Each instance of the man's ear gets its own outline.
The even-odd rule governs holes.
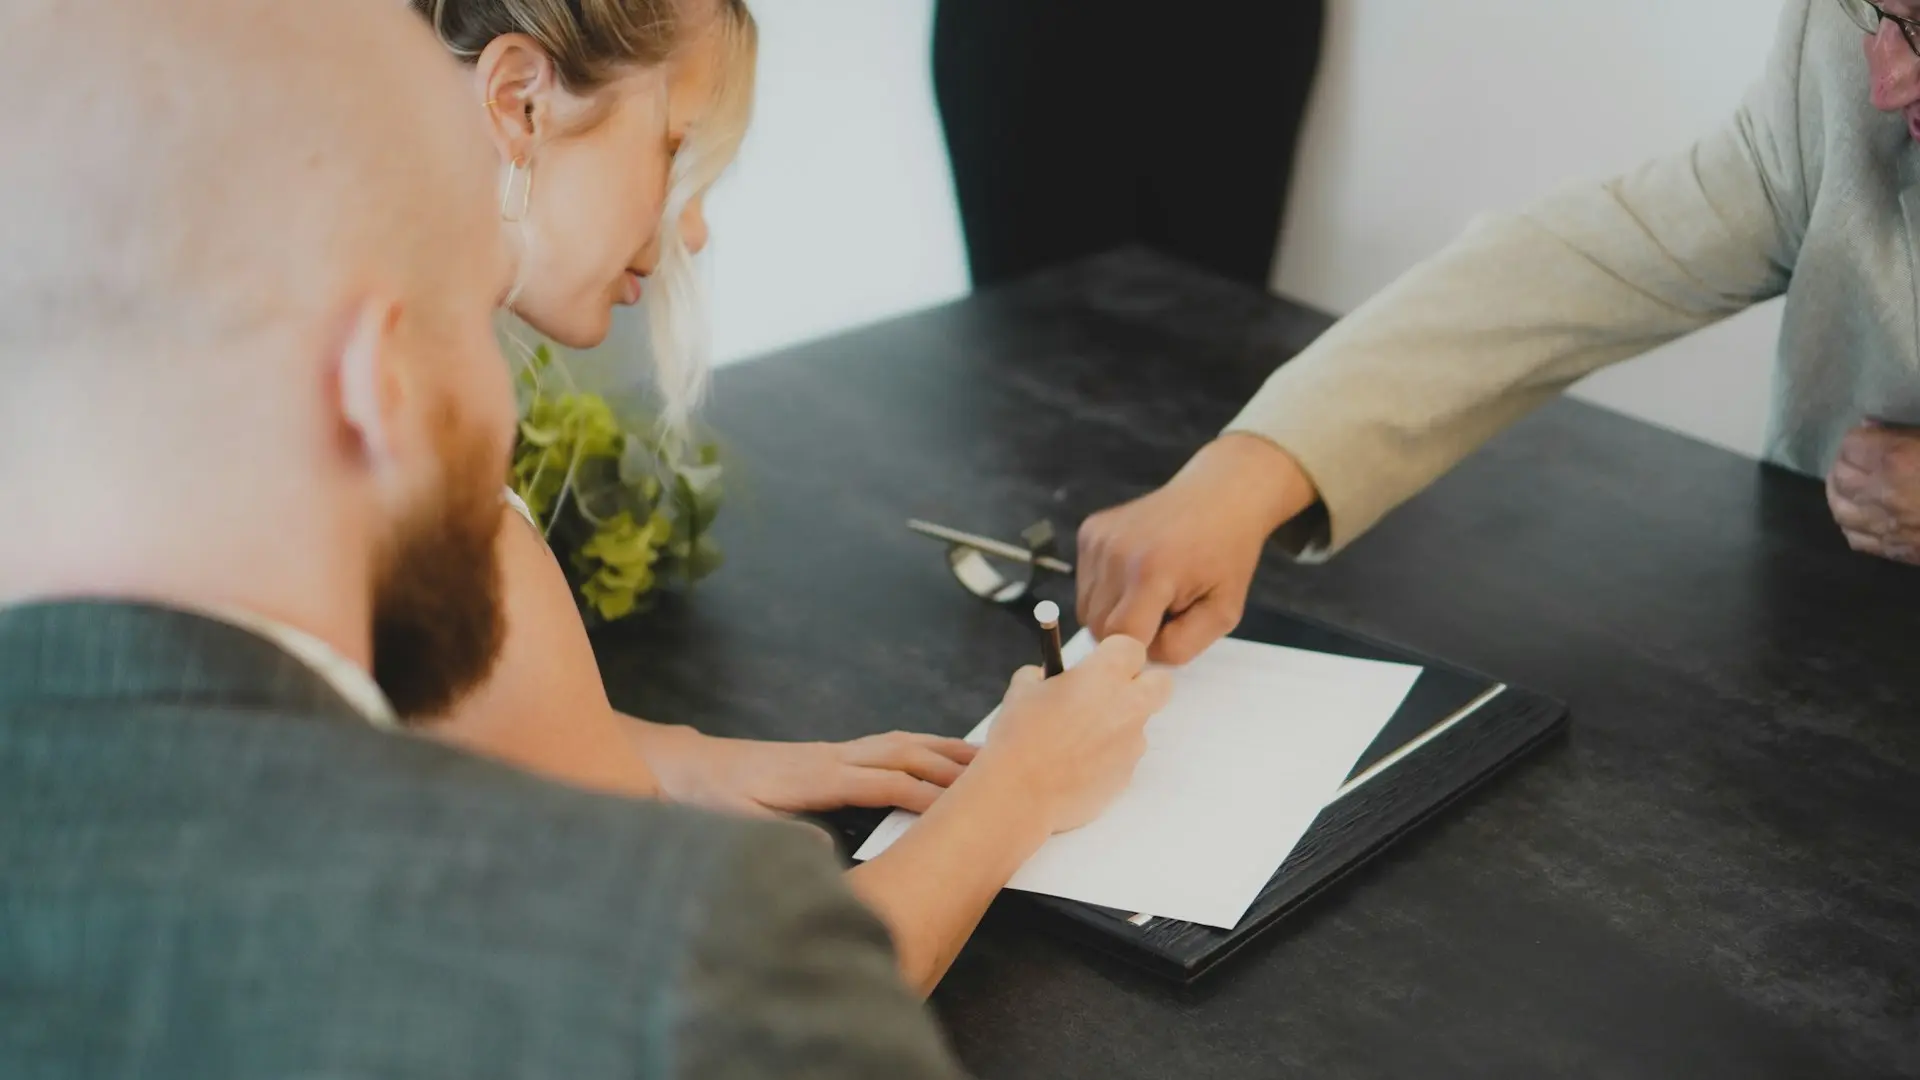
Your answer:
[[[335,365],[336,390],[344,432],[357,451],[365,468],[375,475],[392,475],[408,450],[404,422],[409,390],[395,347],[395,331],[401,312],[399,303],[383,299],[368,299],[355,307]]]
[[[504,162],[528,158],[543,135],[548,132],[561,89],[553,60],[535,40],[527,35],[514,33],[497,36],[487,45],[475,63],[475,77],[484,102],[488,130]]]

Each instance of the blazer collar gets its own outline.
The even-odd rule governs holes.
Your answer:
[[[99,703],[201,703],[211,706],[261,707],[337,714],[388,728],[397,727],[391,707],[366,673],[311,636],[247,613],[189,611],[135,602],[80,600],[30,604],[0,610],[0,704]]]

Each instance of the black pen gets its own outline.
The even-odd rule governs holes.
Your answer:
[[[1057,676],[1065,672],[1059,626],[1060,614],[1058,605],[1051,601],[1042,601],[1034,608],[1034,616],[1040,627],[1045,677],[1049,678]]]

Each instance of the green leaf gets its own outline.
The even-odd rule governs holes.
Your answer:
[[[718,488],[723,473],[719,465],[707,464],[683,467],[678,470],[680,478],[684,481],[695,498],[700,499],[708,492]]]
[[[611,622],[648,609],[651,595],[664,581],[691,582],[713,573],[721,563],[719,549],[706,534],[719,511],[723,490],[718,448],[709,442],[683,455],[661,445],[656,419],[598,394],[548,392],[563,383],[538,377],[556,362],[554,352],[543,344],[520,372],[525,393],[518,396],[520,423],[508,481],[543,524],[589,623]]]
[[[648,591],[654,586],[656,578],[652,567],[643,563],[624,566],[604,566],[594,574],[592,580],[608,590],[629,592],[636,595]]]
[[[526,442],[538,447],[549,447],[555,445],[562,437],[563,433],[559,425],[547,426],[538,424],[533,418],[521,422],[519,429],[520,438]],[[540,413],[537,405],[534,416],[538,417]]]
[[[717,516],[721,492],[717,471],[710,474],[704,472],[691,477],[684,473],[679,477],[676,487],[676,496],[680,513],[685,517],[687,534],[696,536],[708,530]]]
[[[657,491],[658,483],[656,478],[660,468],[657,452],[642,438],[628,438],[620,460],[620,478],[625,483],[638,486],[652,484]]]
[[[684,573],[689,582],[697,582],[716,572],[724,563],[722,551],[711,537],[702,536],[695,544],[689,555],[685,557]]]
[[[553,357],[550,347],[543,343],[534,349],[530,357],[521,365],[517,375],[518,385],[528,391],[537,391],[540,385],[540,376],[550,366]]]
[[[567,395],[559,400],[566,411],[569,433],[582,454],[619,458],[624,440],[624,434],[615,419],[607,402],[598,395]]]
[[[651,525],[644,528],[635,523],[631,515],[622,513],[602,526],[581,550],[581,554],[615,567],[650,566],[657,558],[657,545],[654,541]]]
[[[710,531],[717,517],[719,510],[719,502],[717,497],[708,501],[696,503],[691,524],[691,528],[694,533],[703,535]]]
[[[674,527],[671,518],[663,512],[656,512],[649,519],[647,529],[649,543],[656,548],[668,542],[672,535]]]
[[[582,585],[580,591],[583,598],[604,621],[614,621],[632,613],[637,605],[638,591],[626,588],[611,588],[602,583],[597,576]]]

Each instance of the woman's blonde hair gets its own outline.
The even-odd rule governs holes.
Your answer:
[[[626,70],[665,63],[699,31],[718,34],[723,66],[705,122],[696,127],[674,160],[659,235],[660,263],[645,293],[654,379],[660,395],[662,430],[677,440],[705,392],[711,368],[711,336],[704,290],[681,231],[686,206],[712,186],[737,152],[751,118],[758,30],[744,0],[409,0],[454,55],[471,64],[495,38],[514,32],[538,41],[552,60],[562,85],[572,93],[590,94]]]
[[[473,63],[493,40],[510,33],[524,34],[538,42],[552,60],[564,87],[581,95],[596,90],[625,68],[654,66],[665,61],[680,42],[682,20],[679,0],[408,0],[414,9],[426,18],[447,48],[464,62]]]
[[[737,153],[750,122],[755,83],[758,30],[743,0],[713,0],[722,66],[713,101],[703,124],[697,125],[675,159],[671,172],[659,238],[660,263],[644,295],[654,370],[661,399],[663,431],[673,438],[684,432],[705,391],[712,367],[710,319],[704,284],[695,269],[681,226],[687,205],[712,187]]]

